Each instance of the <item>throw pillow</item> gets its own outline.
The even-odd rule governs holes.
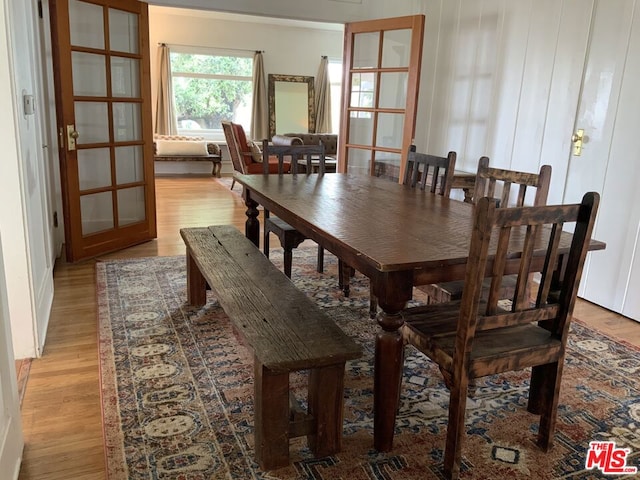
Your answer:
[[[263,159],[262,156],[262,152],[260,147],[258,143],[253,141],[249,141],[248,140],[247,145],[254,161],[258,163],[262,163]]]

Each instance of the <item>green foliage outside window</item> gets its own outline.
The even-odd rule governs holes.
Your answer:
[[[221,129],[221,120],[238,120],[237,113],[239,109],[250,110],[252,83],[252,59],[247,57],[237,57],[181,53],[171,52],[172,82],[176,113],[179,127],[188,128]]]

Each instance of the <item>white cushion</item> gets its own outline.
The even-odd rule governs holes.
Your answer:
[[[208,152],[207,148],[206,141],[180,140],[156,140],[156,155],[161,156],[207,156]]]
[[[251,154],[253,158],[254,162],[261,163],[262,163],[263,160],[262,153],[261,149],[258,143],[253,141],[247,141],[248,145],[247,145]]]

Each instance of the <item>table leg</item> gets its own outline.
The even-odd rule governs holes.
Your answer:
[[[251,199],[247,188],[244,189],[245,203],[247,207],[246,213],[247,219],[245,223],[245,236],[253,242],[259,248],[259,239],[260,227],[258,217],[259,212],[258,209],[258,203]]]
[[[374,292],[378,298],[379,305],[382,310],[378,315],[377,321],[382,330],[378,334],[376,338],[374,376],[374,447],[379,451],[384,452],[392,450],[396,415],[399,402],[404,358],[403,353],[403,341],[400,329],[404,322],[401,312],[407,301],[411,298],[412,284],[410,275],[402,272],[394,272],[383,275],[383,278],[373,281]]]

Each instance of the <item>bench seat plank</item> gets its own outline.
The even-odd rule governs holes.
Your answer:
[[[264,366],[274,372],[285,372],[333,365],[361,356],[361,347],[344,334],[342,330],[264,256],[239,230],[229,225],[204,228],[187,228],[180,231],[191,257],[208,283],[215,292],[221,305],[238,330]]]

